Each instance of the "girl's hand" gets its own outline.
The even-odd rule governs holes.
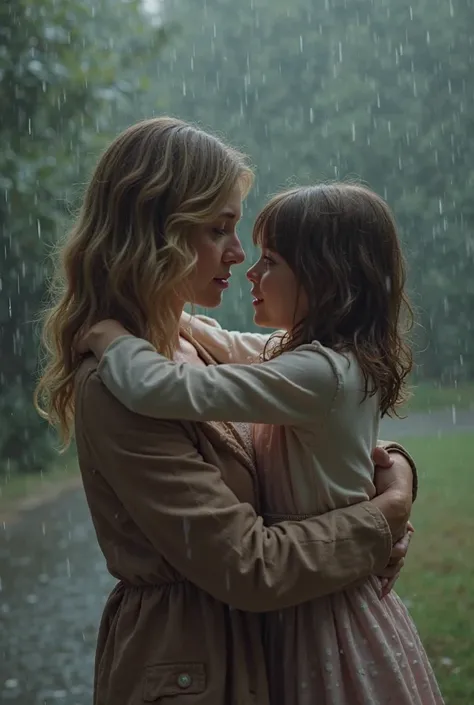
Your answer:
[[[84,354],[90,351],[93,352],[97,359],[100,360],[108,346],[117,338],[126,335],[130,333],[118,322],[112,319],[106,319],[95,324],[80,338],[77,344],[77,349],[79,353]]]

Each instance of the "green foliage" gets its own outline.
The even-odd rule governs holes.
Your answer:
[[[18,0],[0,5],[0,102],[2,106],[0,168],[0,252],[0,338],[1,352],[0,391],[0,454],[2,461],[0,473],[18,470],[39,470],[52,454],[51,438],[33,409],[32,399],[37,359],[37,342],[33,323],[38,313],[48,269],[45,260],[49,247],[65,224],[66,203],[74,199],[74,191],[84,181],[91,161],[113,130],[132,113],[131,105],[146,87],[138,69],[150,66],[163,41],[162,30],[151,25],[138,0],[61,0]]]
[[[418,334],[420,376],[450,381],[474,376],[474,335],[470,313],[474,304],[473,178],[472,93],[469,89],[473,62],[471,29],[474,19],[473,0],[423,0],[414,4],[409,0],[293,0],[253,0],[244,4],[226,0],[208,0],[204,3],[165,1],[165,18],[178,20],[182,29],[179,42],[169,49],[168,65],[163,64],[160,82],[166,94],[170,111],[220,131],[251,154],[258,167],[258,187],[249,201],[249,217],[270,193],[290,182],[305,183],[321,179],[359,177],[388,199],[400,224],[410,268],[410,284],[423,328]],[[224,321],[242,328],[250,326],[251,308],[243,308],[238,296],[230,294],[220,314]],[[252,218],[247,217],[240,231],[251,252],[248,230]],[[239,284],[246,289],[242,274]]]
[[[0,340],[2,363],[0,376],[0,451],[5,469],[38,469],[48,460],[52,440],[30,404],[38,354],[33,322],[43,296],[49,246],[64,229],[68,215],[66,205],[74,202],[98,149],[122,126],[157,111],[174,114],[216,131],[250,153],[259,170],[256,187],[249,198],[240,232],[252,258],[250,231],[253,216],[269,194],[290,184],[349,177],[362,178],[389,200],[400,224],[410,268],[410,283],[422,326],[417,332],[420,365],[418,376],[450,384],[454,379],[461,383],[474,377],[474,336],[471,313],[474,306],[473,165],[471,72],[473,63],[471,28],[474,21],[473,0],[342,0],[249,0],[243,4],[228,0],[164,0],[159,3],[161,23],[168,29],[165,49],[163,31],[138,0],[20,0],[0,5],[0,102],[2,106],[0,168]],[[236,274],[219,316],[228,327],[252,328],[252,312],[243,267]]]

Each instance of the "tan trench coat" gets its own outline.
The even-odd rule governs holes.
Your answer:
[[[100,627],[97,647],[94,705],[269,705],[267,679],[258,612],[281,609],[342,588],[386,566],[391,548],[391,535],[383,516],[368,502],[305,521],[288,521],[266,528],[258,514],[257,482],[251,456],[233,434],[231,425],[154,420],[131,413],[108,392],[96,373],[96,363],[90,357],[81,365],[76,382],[76,436],[79,461],[86,495],[99,543],[110,571],[119,581],[107,602]]]

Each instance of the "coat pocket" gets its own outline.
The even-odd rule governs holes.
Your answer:
[[[205,665],[202,663],[177,662],[168,664],[164,663],[146,666],[143,696],[144,702],[152,703],[165,696],[200,694],[206,691],[206,676]]]

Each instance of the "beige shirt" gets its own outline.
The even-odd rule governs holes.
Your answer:
[[[322,376],[328,383],[328,399],[317,395],[312,416],[304,423],[298,422],[284,425],[266,424],[253,424],[252,428],[257,464],[262,486],[265,510],[271,513],[287,512],[322,513],[374,497],[372,451],[377,442],[380,415],[378,394],[364,398],[364,381],[356,360],[351,356],[344,356],[315,343],[313,349],[316,356],[321,355],[327,362],[326,368],[308,369],[308,376],[315,375],[314,385],[320,390]],[[190,326],[195,339],[210,349],[219,362],[259,362],[270,335],[225,331],[214,320],[203,316],[191,318],[184,313],[183,324]],[[289,363],[289,375],[292,378],[291,356],[283,361]],[[308,366],[317,362],[308,357]]]

